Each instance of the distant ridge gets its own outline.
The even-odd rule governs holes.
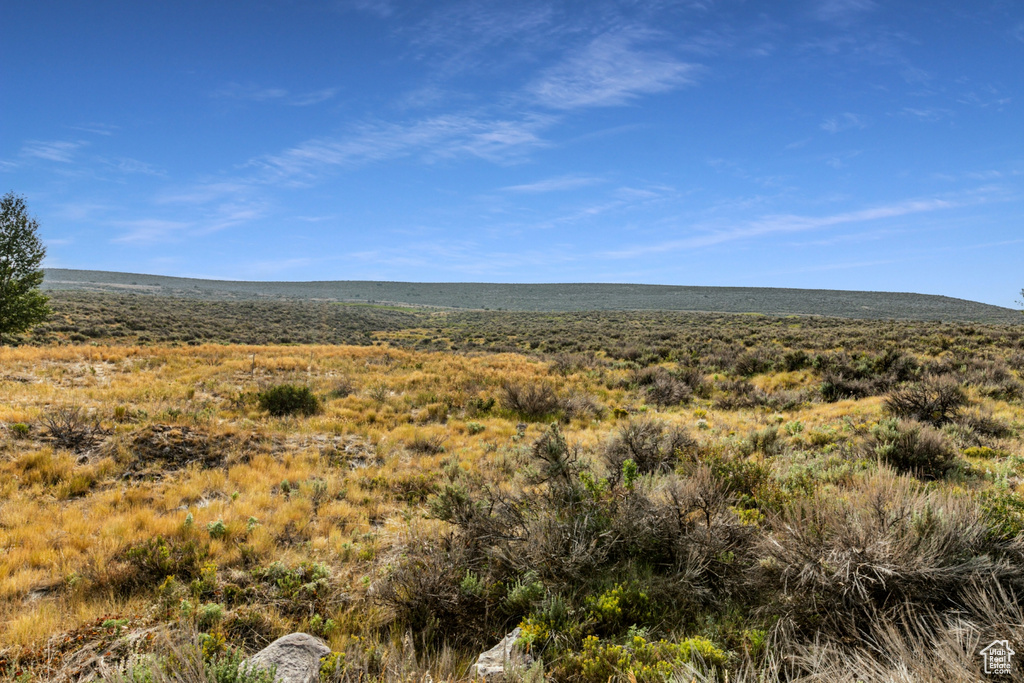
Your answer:
[[[818,315],[857,319],[891,319],[1024,324],[1024,315],[1013,309],[944,296],[907,293],[743,287],[714,287],[626,284],[506,284],[484,283],[425,283],[369,281],[271,282],[223,281],[101,271],[58,269],[46,269],[43,289],[165,296],[204,300],[305,300],[454,309],[546,312],[632,310],[690,311],[776,315]]]

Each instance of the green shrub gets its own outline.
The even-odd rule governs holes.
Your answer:
[[[493,408],[495,404],[495,400],[492,396],[487,398],[474,397],[469,399],[465,408],[467,416],[471,417],[484,415],[490,412]]]
[[[168,542],[161,535],[135,545],[127,551],[126,558],[135,569],[135,579],[142,583],[163,581],[169,576],[176,576],[190,579],[199,575],[202,564],[207,555],[207,548],[198,544],[194,539]]]
[[[823,374],[819,391],[824,401],[830,403],[852,398],[860,398],[871,393],[870,383],[866,380],[850,378],[840,372],[829,370]]]
[[[227,647],[222,634],[201,634],[196,642],[182,646],[164,642],[158,645],[157,652],[133,655],[116,669],[109,672],[101,679],[108,683],[167,683],[171,681],[213,683],[273,683],[279,679],[276,664],[266,668],[249,664],[240,649]]]
[[[208,524],[207,527],[208,532],[211,539],[220,539],[226,537],[227,533],[227,528],[222,519]]]
[[[215,603],[205,603],[196,610],[197,626],[202,631],[208,631],[222,620],[224,615],[224,609],[222,605]]]
[[[31,430],[28,424],[18,422],[20,423],[14,423],[10,425],[10,430],[13,436],[18,439],[22,439],[27,438]]]
[[[507,383],[502,386],[501,401],[502,407],[526,420],[538,421],[555,413],[559,408],[558,396],[549,384],[543,383],[520,384],[516,383]]]
[[[228,653],[218,655],[206,662],[205,667],[206,679],[212,683],[273,683],[278,680],[276,672],[276,665],[269,668],[264,668],[248,664],[238,648]]]
[[[752,430],[740,445],[740,451],[742,455],[748,456],[756,452],[760,452],[766,456],[773,456],[778,454],[782,449],[784,443],[780,440],[779,430],[775,427],[766,427],[760,430]]]
[[[991,522],[972,498],[882,470],[860,480],[841,494],[821,486],[810,496],[793,500],[778,516],[771,519],[772,537],[754,571],[762,574],[762,586],[775,585],[777,605],[806,637],[839,640],[863,638],[863,627],[876,623],[883,611],[900,604],[920,615],[962,604],[965,592],[982,586],[999,592],[998,581],[1018,581],[1019,570],[1002,575],[1005,560],[1018,555],[1017,542],[992,538]]]
[[[789,351],[783,354],[782,363],[784,370],[790,372],[800,370],[808,366],[811,359],[805,351],[801,349]]]
[[[321,408],[319,399],[314,395],[309,387],[299,385],[284,384],[271,387],[258,394],[258,400],[261,408],[267,411],[273,416],[303,415],[308,416],[319,413]]]
[[[1014,539],[1024,532],[1024,501],[1020,496],[1008,491],[997,492],[991,490],[983,493],[980,498],[981,507],[992,537],[997,538]]]
[[[665,640],[651,642],[636,634],[623,645],[601,640],[592,635],[584,639],[582,651],[569,655],[564,667],[568,676],[586,683],[604,683],[624,675],[641,683],[660,683],[690,668],[706,668],[723,667],[727,661],[727,654],[706,638],[695,636],[676,643]]]
[[[759,348],[753,351],[747,351],[738,356],[735,362],[734,369],[737,375],[748,377],[770,370],[772,366],[772,361],[763,349]]]
[[[354,383],[349,377],[342,377],[336,381],[328,393],[329,397],[333,399],[339,399],[344,398],[356,392],[356,388]]]
[[[630,384],[645,387],[649,400],[659,406],[667,406],[688,403],[692,397],[693,390],[686,380],[668,371],[664,367],[657,366],[635,371],[630,376]]]
[[[367,387],[367,395],[374,401],[379,404],[383,404],[387,401],[390,391],[387,385],[382,382],[377,382]]]
[[[529,571],[513,583],[508,586],[507,592],[504,602],[505,609],[513,613],[521,613],[528,610],[533,604],[545,596],[544,585],[537,578],[536,572]]]
[[[460,588],[464,594],[480,597],[483,593],[484,586],[480,579],[479,575],[467,569],[466,575],[460,584]]]
[[[901,473],[910,473],[922,479],[931,479],[943,477],[957,462],[956,454],[945,440],[941,432],[920,424],[893,419],[888,419],[873,427],[869,447],[870,451],[881,460]]]
[[[107,619],[102,622],[101,626],[104,628],[114,629],[115,635],[119,636],[122,630],[129,622],[128,618],[122,618],[118,619]]]
[[[812,429],[807,436],[807,440],[812,446],[823,447],[836,442],[839,437],[835,429],[830,426],[823,426],[823,427]]]
[[[708,458],[706,463],[715,480],[726,490],[743,500],[749,501],[758,498],[765,488],[769,487],[772,480],[772,470],[770,466],[762,462],[752,461],[742,457],[728,457],[717,456]]]
[[[612,476],[616,478],[621,475],[625,460],[632,460],[639,474],[664,473],[672,471],[682,456],[693,454],[697,445],[695,439],[684,430],[650,419],[634,419],[621,426],[618,433],[608,444],[604,453],[604,458]]]
[[[598,625],[598,630],[608,635],[617,635],[630,625],[650,623],[654,617],[650,597],[638,585],[631,583],[620,583],[596,596],[587,599],[586,604],[589,617]]]
[[[961,409],[967,402],[967,398],[962,388],[956,383],[947,379],[934,379],[908,384],[887,394],[885,402],[886,410],[896,417],[915,419],[938,427],[950,422],[957,417]]]
[[[332,633],[337,629],[337,622],[333,619],[329,618],[325,618],[319,614],[313,614],[308,621],[308,631],[314,635],[323,638],[329,638]]]
[[[320,677],[319,681],[325,681],[340,680],[343,676],[347,667],[346,660],[346,654],[342,652],[332,652],[321,659]]]
[[[190,585],[190,590],[193,596],[197,598],[203,598],[213,596],[218,587],[217,566],[215,562],[206,562],[200,570],[199,575]],[[173,580],[174,576],[169,578]]]
[[[998,456],[999,455],[998,451],[986,446],[974,446],[964,449],[963,453],[965,457],[990,459]]]

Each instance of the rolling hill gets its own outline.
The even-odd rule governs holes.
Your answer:
[[[566,284],[424,283],[372,281],[324,281],[296,282],[224,281],[87,270],[47,269],[43,289],[167,296],[213,301],[234,300],[303,300],[452,309],[550,312],[595,311],[681,311],[778,315],[816,315],[855,319],[897,319],[957,322],[1024,323],[1024,316],[1016,310],[950,297],[909,293],[772,288],[570,283]]]

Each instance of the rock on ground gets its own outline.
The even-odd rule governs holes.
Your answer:
[[[504,637],[497,645],[480,655],[470,671],[471,676],[484,678],[489,681],[501,680],[504,676],[507,667],[527,667],[531,662],[529,655],[523,653],[515,646],[522,630],[518,627]]]
[[[248,660],[249,665],[267,668],[276,665],[276,682],[281,683],[314,683],[319,680],[320,659],[332,651],[319,639],[304,633],[294,633],[277,639]]]

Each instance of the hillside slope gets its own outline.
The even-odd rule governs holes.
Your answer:
[[[709,287],[627,284],[574,284],[424,283],[360,281],[280,282],[221,281],[87,270],[47,269],[43,289],[150,294],[205,300],[248,300],[291,299],[386,304],[464,309],[522,311],[553,311],[644,310],[752,313],[771,315],[819,315],[858,319],[897,319],[1020,324],[1024,319],[1016,310],[951,297],[906,293],[744,287]]]

